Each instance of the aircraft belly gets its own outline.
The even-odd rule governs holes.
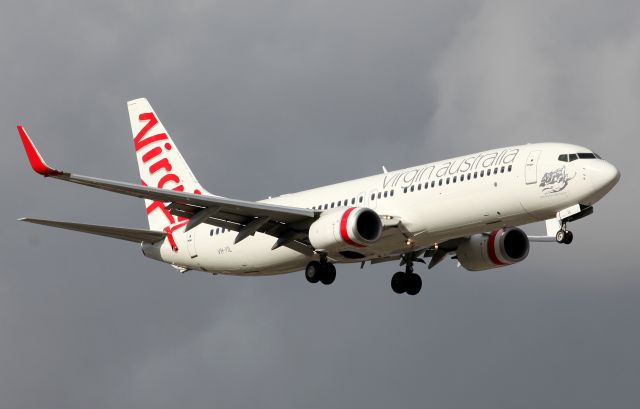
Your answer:
[[[234,243],[236,232],[231,232],[216,236],[205,237],[197,243],[199,264],[205,270],[237,275],[261,275],[278,274],[297,270],[303,268],[308,261],[307,257],[300,253],[285,247],[281,247],[275,250],[270,250],[275,241],[273,237],[258,233],[238,243]]]

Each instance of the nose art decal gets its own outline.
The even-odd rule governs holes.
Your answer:
[[[548,193],[554,193],[559,192],[565,189],[568,185],[569,181],[573,179],[576,176],[575,171],[573,176],[569,176],[566,170],[565,165],[553,171],[546,172],[542,178],[541,182],[539,187],[541,187],[543,192]]]

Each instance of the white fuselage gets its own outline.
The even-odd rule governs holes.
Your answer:
[[[615,167],[600,159],[559,160],[560,155],[592,152],[580,146],[558,143],[538,143],[491,150],[377,175],[268,199],[262,202],[327,211],[338,208],[365,207],[372,209],[385,220],[401,221],[402,228],[386,228],[378,242],[357,251],[366,256],[355,261],[397,256],[412,250],[424,249],[449,239],[468,236],[507,226],[516,226],[553,218],[561,210],[577,204],[592,205],[611,189],[619,176]],[[235,245],[236,232],[202,224],[186,233],[183,227],[173,232],[179,251],[174,251],[167,242],[143,246],[144,255],[184,268],[224,274],[243,275],[265,275],[287,273],[303,269],[310,260],[318,257],[309,257],[285,247],[271,250],[276,238],[259,232]],[[354,262],[337,254],[328,254],[335,262]]]

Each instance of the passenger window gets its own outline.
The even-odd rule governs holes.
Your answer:
[[[450,183],[450,179],[448,176],[446,179],[446,184],[449,184]]]
[[[491,175],[491,169],[488,169],[487,172],[487,176]]]
[[[421,190],[421,186],[422,188],[421,184],[418,184],[417,186],[417,190]]]
[[[359,203],[362,203],[363,201],[363,196],[360,196],[359,199]]]
[[[457,176],[454,176],[453,179],[453,183],[456,183],[457,179]]]
[[[478,172],[474,172],[474,179],[477,178],[478,174]]]
[[[210,231],[210,236],[213,236],[214,232],[214,231],[212,228]]]
[[[509,165],[508,168],[508,172],[511,172],[512,170],[512,165]]]
[[[414,185],[411,185],[410,187],[410,191],[413,192],[414,192]]]
[[[568,162],[568,158],[567,156],[569,155],[565,154],[561,154],[560,156],[559,154],[558,160],[564,162]]]
[[[375,198],[375,194],[371,194],[371,200],[374,200]]]
[[[394,192],[393,188],[390,192],[390,196],[393,197],[394,193]]]
[[[497,174],[498,172],[498,170],[497,166],[494,170],[494,174]],[[503,168],[504,170],[504,167]]]
[[[407,187],[404,187],[403,190],[404,193],[407,193],[408,189]]]
[[[435,180],[431,182],[431,186],[432,188],[435,187]]]
[[[386,198],[387,198],[388,193],[386,190],[383,195],[385,199]]]
[[[484,171],[483,169],[480,173],[480,177],[484,177]]]
[[[338,201],[337,203],[337,207],[340,207],[341,205],[341,201]]]
[[[505,168],[503,165],[500,170],[500,173],[504,173],[505,172]]]
[[[334,207],[335,202],[332,202],[330,206],[331,208],[335,208]]]
[[[352,205],[355,204],[356,200],[355,196],[354,199],[353,197],[351,203]]]
[[[439,179],[438,185],[441,186],[442,186],[442,184],[443,180],[441,179]]]
[[[218,227],[216,230],[216,233],[214,234],[218,235],[220,230]]]
[[[378,192],[377,197],[379,200],[381,198],[382,194],[381,192]]]

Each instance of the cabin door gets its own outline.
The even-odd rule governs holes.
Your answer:
[[[538,151],[533,151],[529,153],[526,163],[525,168],[525,180],[526,184],[533,184],[537,182],[537,167],[538,161],[541,151],[537,150]]]

